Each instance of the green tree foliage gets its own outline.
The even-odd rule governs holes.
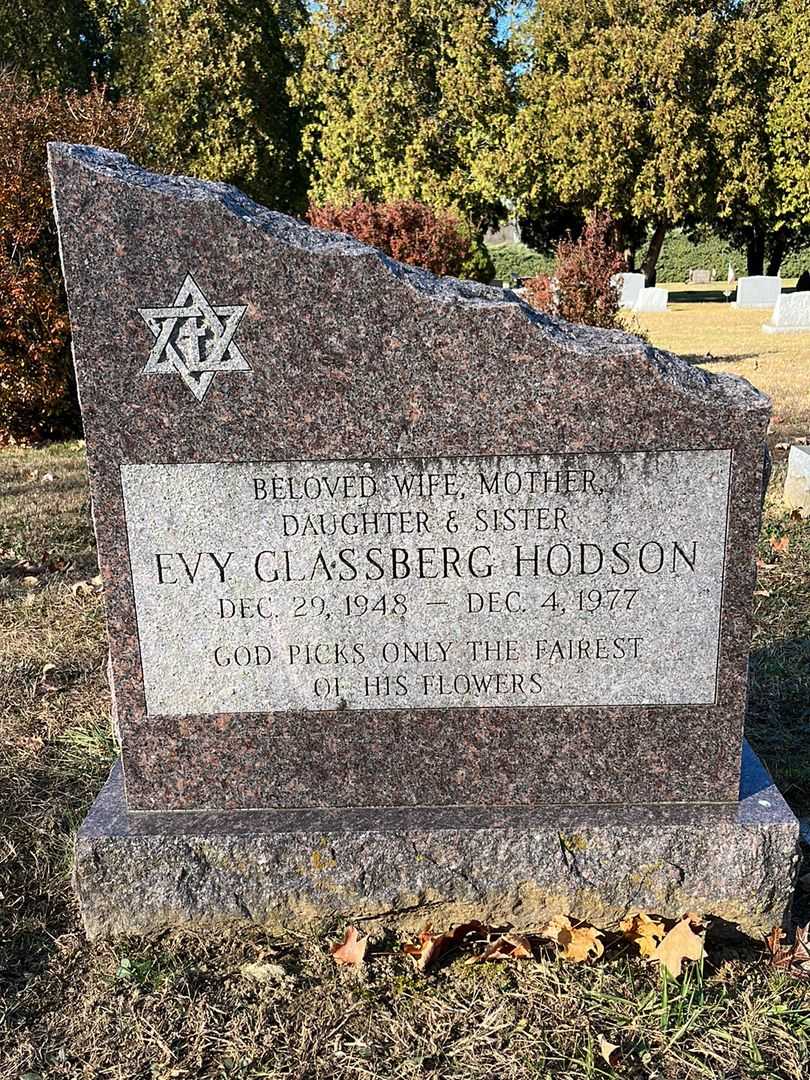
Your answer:
[[[207,0],[204,4],[191,0],[132,0],[117,5],[112,22],[103,20],[109,36],[117,36],[120,69],[117,83],[123,91],[136,95],[143,106],[152,164],[162,170],[189,173],[203,178],[234,183],[261,202],[281,210],[304,208],[305,185],[299,164],[300,126],[286,90],[295,62],[294,39],[305,16],[304,0]],[[137,33],[138,6],[145,33]]]
[[[711,217],[716,174],[707,104],[713,88],[713,59],[727,13],[713,0],[595,0],[574,5],[568,0],[543,0],[527,22],[524,35],[525,70],[519,86],[522,107],[512,133],[510,156],[523,179],[527,209],[554,201],[585,211],[595,206],[607,210],[623,231],[625,246],[632,248],[649,229],[653,233],[644,267],[650,279],[667,228]]]
[[[781,201],[780,206],[783,217],[791,221],[798,230],[810,231],[810,8],[805,0],[781,0],[774,32],[774,48],[775,68],[771,91],[770,134]]]
[[[103,63],[104,53],[100,32],[91,0],[0,0],[0,64],[12,67],[17,73],[25,77],[35,90],[60,89],[87,90],[93,76],[104,78],[107,74]]]
[[[796,236],[795,222],[786,210],[781,187],[775,166],[773,128],[779,104],[774,98],[777,66],[775,31],[783,17],[784,4],[780,0],[745,0],[735,6],[717,50],[715,89],[709,102],[713,142],[719,167],[714,228],[735,245],[746,249],[746,269],[749,274],[763,274],[765,253],[770,257],[768,273],[777,273],[785,249]]]
[[[416,200],[437,208],[452,208],[478,228],[498,216],[502,191],[503,147],[512,109],[508,55],[496,38],[497,10],[482,0],[390,0],[386,4],[363,0],[322,0],[313,10],[310,23],[302,35],[304,59],[300,77],[293,81],[295,100],[305,113],[304,145],[312,170],[310,197],[317,204],[347,205],[360,196],[375,202]]]

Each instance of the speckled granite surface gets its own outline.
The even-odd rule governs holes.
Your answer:
[[[470,917],[531,929],[560,911],[608,928],[633,907],[675,916],[689,909],[717,916],[756,934],[782,922],[790,903],[798,861],[798,823],[746,743],[739,801],[732,806],[600,807],[497,810],[326,810],[201,814],[126,813],[118,764],[78,834],[74,874],[85,925],[91,937],[157,930],[169,927],[251,921],[273,928],[311,924],[334,916],[379,918],[382,923],[422,929],[427,921],[438,927]]]
[[[228,187],[152,176],[115,154],[56,144],[50,159],[87,443],[94,516],[106,595],[113,675],[129,806],[141,810],[395,806],[536,806],[552,804],[736,801],[764,452],[770,402],[741,379],[712,376],[627,335],[560,324],[534,313],[503,291],[446,280],[404,267],[372,250],[259,208]],[[733,451],[716,705],[615,708],[534,708],[248,713],[146,717],[119,471],[121,464],[602,452],[697,448]],[[218,372],[200,401],[174,377],[140,377],[156,334],[141,311],[171,303],[188,274],[211,300],[241,309],[238,344],[250,367]]]

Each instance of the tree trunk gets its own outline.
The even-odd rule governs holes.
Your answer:
[[[645,285],[654,287],[657,277],[656,268],[658,259],[669,227],[665,221],[659,221],[656,225],[643,261],[642,269],[645,276]]]
[[[780,227],[774,235],[768,263],[767,274],[771,276],[778,276],[782,261],[787,249],[789,237],[788,230],[784,227]]]
[[[747,276],[762,275],[764,271],[764,237],[762,233],[758,231],[751,236],[746,246],[746,252]]]

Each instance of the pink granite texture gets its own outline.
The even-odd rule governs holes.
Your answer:
[[[737,801],[755,565],[770,402],[743,380],[706,373],[627,334],[570,326],[539,315],[502,290],[442,279],[400,265],[376,251],[260,208],[230,187],[148,174],[115,153],[57,144],[49,152],[86,436],[95,525],[106,594],[111,654],[128,803],[133,810],[403,806],[512,806]],[[196,715],[146,718],[119,474],[121,463],[412,457],[686,449],[733,450],[717,705],[616,708],[537,708]],[[200,405],[190,393],[177,394],[173,379],[139,377],[153,339],[137,309],[167,303],[189,271],[207,295],[248,307],[238,337],[254,375],[219,374]]]

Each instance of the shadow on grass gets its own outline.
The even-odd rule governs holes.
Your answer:
[[[754,749],[763,759],[786,800],[798,816],[810,814],[810,638],[791,638],[752,652],[750,658],[750,689],[746,733]]]
[[[718,283],[718,288],[710,290],[700,290],[696,291],[686,290],[681,291],[669,290],[669,303],[684,304],[727,303],[731,301],[724,294],[722,287]]]
[[[106,777],[113,752],[108,734],[91,732],[76,728],[50,740],[33,732],[23,742],[43,741],[36,754],[15,752],[13,744],[0,756],[0,893],[5,898],[0,905],[0,998],[4,990],[18,987],[46,968],[62,934],[79,932],[78,911],[70,883],[74,835]],[[92,669],[76,669],[88,676]]]
[[[693,365],[705,365],[735,363],[758,358],[761,355],[757,353],[737,354],[725,354],[721,356],[715,356],[709,352],[704,354],[678,354],[685,360]]]

